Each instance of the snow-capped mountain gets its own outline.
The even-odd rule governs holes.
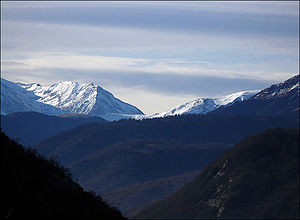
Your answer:
[[[166,112],[158,113],[148,116],[146,117],[149,118],[164,117],[169,116],[187,114],[205,114],[218,108],[221,106],[227,106],[231,105],[236,102],[240,102],[248,99],[253,96],[259,92],[259,90],[252,90],[250,91],[244,91],[233,93],[229,95],[216,98],[199,98],[181,105],[175,107]],[[144,116],[139,116],[140,118]]]
[[[299,80],[300,76],[297,75],[281,83],[274,85],[262,90],[256,90],[236,92],[226,96],[215,98],[199,98],[181,105],[175,107],[165,112],[157,113],[152,115],[146,116],[136,116],[135,118],[139,119],[146,118],[153,118],[170,116],[174,115],[189,114],[206,114],[217,109],[219,110],[219,107],[222,107],[222,110],[226,109],[230,112],[232,110],[231,106],[236,103],[239,105],[239,103],[248,100],[261,100],[276,99],[286,97],[288,97],[289,101],[286,105],[286,109],[288,105],[293,106],[298,106],[299,110],[299,93],[300,93],[299,86]],[[244,111],[245,113],[245,109],[241,109],[240,111],[234,113],[243,114]],[[250,103],[248,109],[253,108]],[[257,103],[255,106],[258,107]]]
[[[251,98],[254,99],[274,99],[283,97],[288,96],[290,96],[290,99],[294,98],[295,96],[299,96],[299,87],[300,89],[299,82],[300,77],[299,75],[295,75],[297,76],[292,77],[285,81],[281,83],[273,85],[263,90]]]
[[[6,80],[1,78],[1,114],[3,115],[15,112],[19,112],[32,111],[39,112],[51,115],[60,114],[64,113],[64,111],[53,106],[39,102],[38,101],[40,97],[36,95],[32,92],[28,91],[17,84]]]
[[[294,118],[299,120],[299,93],[300,95],[299,87],[300,89],[299,82],[300,77],[299,74],[281,83],[273,85],[261,91],[244,102],[236,103],[227,107],[221,107],[211,112],[213,114],[233,114],[248,115],[271,116],[277,116],[289,118]]]
[[[6,114],[17,111],[35,111],[47,114],[57,114],[68,113],[81,114],[95,116],[100,116],[110,114],[126,114],[130,115],[132,114],[136,115],[143,114],[139,109],[116,98],[109,92],[99,86],[92,83],[86,84],[87,83],[70,82],[66,81],[57,83],[50,86],[42,86],[36,83],[30,84],[15,83],[2,79],[1,80],[2,89],[1,94],[1,113]]]

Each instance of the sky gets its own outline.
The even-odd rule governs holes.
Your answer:
[[[299,73],[299,1],[270,2],[240,1],[227,2],[223,1],[211,2],[200,1],[182,2],[161,1],[157,2],[137,1],[77,2],[67,1],[45,2],[1,1],[1,77],[14,82],[31,83],[35,82],[46,86],[61,81],[75,81],[85,83],[96,83],[112,93],[118,98],[136,106],[146,114],[161,112],[199,97],[217,97],[239,91],[263,89],[273,84],[281,82]]]

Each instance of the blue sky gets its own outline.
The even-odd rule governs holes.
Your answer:
[[[111,92],[117,97],[138,107],[147,114],[164,111],[174,106],[191,100],[197,97],[210,97],[223,95],[242,90],[261,89],[289,78],[299,72],[299,5],[298,1],[288,2],[222,2],[134,2],[1,2],[1,47],[2,51],[1,72],[2,77],[12,81],[18,81],[26,83],[37,82],[46,85],[63,80],[85,82],[95,82]]]

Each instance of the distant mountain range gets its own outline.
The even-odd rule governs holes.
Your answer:
[[[280,116],[290,118],[299,118],[299,92],[300,94],[299,85],[299,80],[300,76],[297,75],[283,82],[269,87],[261,91],[243,102],[237,102],[232,105],[228,106],[222,106],[215,110],[210,112],[209,114],[229,114],[233,115],[235,114],[250,115],[273,116]]]
[[[299,219],[299,129],[277,129],[270,129],[257,135],[254,135],[243,140],[215,161],[207,166],[197,177],[190,182],[186,184],[179,190],[154,204],[151,204],[137,211],[136,218],[141,219],[249,219]]]
[[[15,112],[34,111],[46,114],[55,115],[67,113],[83,114],[93,116],[101,116],[105,118],[106,115],[113,114],[126,114],[130,115],[134,114],[144,114],[139,109],[116,98],[112,94],[101,87],[92,83],[88,84],[85,83],[71,82],[66,81],[53,84],[53,85],[44,87],[36,83],[28,84],[14,83],[1,78],[1,114],[7,114]]]
[[[112,94],[101,87],[92,83],[88,84],[68,81],[56,83],[50,86],[45,87],[35,83],[30,84],[14,83],[1,78],[1,114],[7,114],[15,112],[34,111],[46,114],[55,115],[67,113],[88,115],[101,117],[109,121],[132,118],[139,119],[163,117],[186,114],[228,113],[241,114],[270,115],[296,115],[299,111],[299,74],[282,83],[274,85],[261,91],[257,90],[236,92],[225,96],[214,98],[199,98],[181,105],[175,107],[165,112],[157,113],[150,115],[144,115],[141,110],[134,106],[115,98]],[[270,112],[275,108],[269,106],[279,107],[282,110],[275,113]]]
[[[158,113],[148,116],[136,116],[136,118],[151,118],[187,114],[228,114],[242,114],[253,115],[276,116],[297,117],[299,114],[299,74],[281,83],[276,84],[260,91],[259,90],[245,91],[235,93],[225,96],[217,98],[200,98],[173,108],[166,112]]]
[[[254,90],[250,91],[244,91],[233,93],[229,95],[216,98],[199,98],[181,105],[175,107],[171,109],[166,112],[158,113],[148,116],[146,116],[148,118],[162,117],[178,115],[187,114],[206,114],[222,106],[225,107],[229,106],[235,103],[236,102],[241,102],[246,100],[253,96],[259,92],[259,90]],[[141,118],[145,117],[145,116],[139,116],[137,117]]]

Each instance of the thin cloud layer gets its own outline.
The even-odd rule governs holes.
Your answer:
[[[192,59],[180,60],[182,59],[154,59],[122,57],[112,57],[70,54],[44,55],[44,57],[41,53],[39,57],[35,57],[19,59],[4,59],[2,63],[4,72],[15,72],[46,71],[50,71],[55,77],[55,71],[67,69],[71,72],[98,72],[99,74],[109,72],[117,72],[120,78],[120,73],[122,73],[125,77],[132,74],[137,75],[137,73],[144,75],[181,75],[186,77],[191,76],[209,76],[232,79],[252,79],[270,81],[279,81],[291,76],[292,72],[275,72],[269,73],[265,71],[266,64],[236,64],[223,62],[211,62]],[[115,78],[115,82],[121,79],[119,78]]]

